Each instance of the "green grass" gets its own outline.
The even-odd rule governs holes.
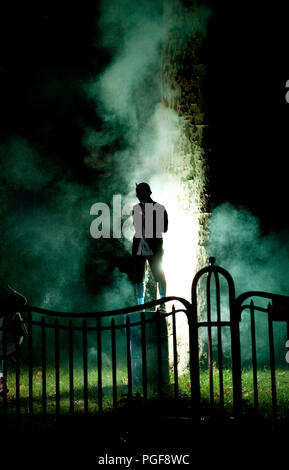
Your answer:
[[[61,368],[59,381],[60,391],[60,409],[62,414],[69,413],[70,403],[70,391],[69,374],[67,370]],[[74,408],[76,413],[84,411],[83,386],[84,388],[83,371],[80,369],[74,369],[73,389],[74,397]],[[47,413],[55,413],[56,399],[55,370],[48,368],[46,374],[46,389]],[[33,410],[36,414],[42,412],[42,373],[41,368],[33,368]],[[88,394],[89,412],[94,412],[98,411],[98,400],[97,371],[90,371],[88,374]],[[28,370],[22,369],[20,377],[20,400],[22,413],[27,413],[29,404],[29,387]],[[112,405],[112,385],[111,372],[104,371],[102,378],[103,400],[103,409],[109,409]],[[16,390],[15,375],[14,371],[9,371],[7,378],[7,383],[9,390],[7,397],[8,412],[15,413],[16,395]],[[119,398],[121,397],[121,393],[126,393],[127,389],[127,378],[119,372],[117,377]]]
[[[270,417],[272,412],[272,400],[271,377],[269,369],[258,370],[259,411],[263,417]],[[276,379],[278,412],[279,418],[289,418],[289,370],[276,369]],[[254,401],[252,370],[242,370],[242,388],[243,410],[249,412],[253,409]],[[75,413],[84,413],[83,387],[83,372],[79,369],[74,369],[74,405]],[[98,405],[97,370],[91,370],[88,374],[88,406],[89,412],[98,412]],[[35,414],[42,412],[42,375],[41,368],[33,368],[33,402]],[[60,372],[60,405],[61,413],[65,414],[69,412],[69,377],[68,370],[62,368]],[[55,373],[53,369],[47,368],[46,380],[47,413],[55,414]],[[224,405],[228,414],[232,414],[233,400],[232,371],[226,369],[223,373]],[[201,403],[204,415],[210,412],[209,403],[209,375],[207,370],[200,370],[200,381]],[[112,378],[110,370],[104,370],[102,379],[103,397],[103,410],[109,410],[112,406]],[[21,413],[27,413],[29,392],[28,370],[22,367],[20,378],[20,401]],[[14,413],[16,400],[15,373],[14,367],[9,367],[7,381],[9,389],[7,399],[8,413]],[[124,396],[127,392],[127,375],[126,370],[120,370],[117,375],[118,399],[120,407],[125,400]],[[189,374],[183,374],[179,379],[179,396],[185,403],[189,396],[191,387],[189,378]],[[217,409],[220,404],[219,373],[215,366],[213,370],[214,382],[214,403]],[[173,376],[171,376],[167,394],[173,396]],[[149,387],[149,397],[153,399],[156,395],[156,390]],[[133,389],[133,392],[142,391],[141,387]],[[0,410],[2,407],[2,400],[0,400]]]
[[[261,415],[265,417],[272,417],[272,395],[271,374],[269,369],[258,370],[257,378],[258,382],[258,408]],[[278,417],[281,419],[285,418],[289,420],[289,370],[277,369],[275,374],[276,378],[276,384],[278,411]],[[253,374],[251,369],[242,369],[242,401],[243,411],[250,413],[254,407],[254,399]],[[225,369],[223,373],[224,406],[228,413],[233,413],[233,394],[232,373],[231,369]],[[209,375],[207,370],[201,370],[200,375],[200,386],[201,404],[204,411],[209,408],[207,406],[210,400],[209,388],[210,384]],[[218,407],[220,404],[219,372],[217,368],[213,368],[214,404]],[[180,378],[179,385],[179,389],[183,397],[187,395],[190,388],[189,374],[185,374]]]

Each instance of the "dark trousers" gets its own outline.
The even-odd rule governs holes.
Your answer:
[[[162,260],[162,254],[154,254],[150,256],[142,256],[134,255],[134,283],[140,283],[144,282],[145,278],[146,266],[146,262],[148,262],[152,271],[153,276],[156,282],[164,281],[164,275],[161,264]]]

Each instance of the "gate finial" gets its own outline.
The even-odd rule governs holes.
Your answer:
[[[215,261],[215,257],[209,257],[209,263],[212,265],[214,265],[216,260]]]

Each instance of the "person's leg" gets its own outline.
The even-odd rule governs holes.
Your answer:
[[[137,304],[140,305],[144,304],[144,302],[145,286],[144,282],[138,282],[140,283],[136,283],[136,290]]]
[[[154,278],[157,283],[158,287],[159,298],[162,298],[166,296],[166,280],[165,275],[162,269],[162,255],[154,255],[149,258],[149,262]],[[164,304],[160,306],[160,310],[165,310],[165,306]]]
[[[135,388],[140,383],[141,379],[141,355],[140,326],[132,326],[130,330],[130,346],[131,354],[132,376],[132,382]],[[144,302],[145,292],[145,282],[146,258],[142,256],[135,256],[134,265],[134,277],[136,292],[137,304],[141,306]],[[140,320],[141,315],[140,311],[130,315],[131,324]]]
[[[162,269],[162,256],[160,255],[154,255],[148,258],[148,259],[154,278],[158,285],[159,297],[161,298],[166,296],[166,280],[165,275]]]
[[[166,280],[164,274],[164,272],[162,278],[159,279],[158,283],[159,297],[162,298],[166,296]]]
[[[168,338],[167,319],[163,316],[166,312],[166,304],[164,303],[157,306],[157,310],[162,314],[160,320],[160,325],[159,323],[160,331],[160,335],[159,339],[161,343],[161,360],[162,364],[161,368],[162,372],[162,382],[165,387],[169,384],[169,365]],[[166,280],[165,275],[162,268],[162,254],[157,254],[152,256],[150,260],[149,259],[151,269],[155,280],[157,282],[159,294],[159,298],[166,297]],[[159,376],[159,371],[157,368],[156,375]],[[157,347],[155,344],[155,351]]]
[[[134,265],[134,277],[136,290],[137,304],[140,305],[144,303],[145,290],[145,286],[144,282],[145,278],[146,260],[146,258],[142,256],[135,256]]]

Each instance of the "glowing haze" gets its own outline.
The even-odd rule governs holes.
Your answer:
[[[165,253],[163,263],[167,280],[167,294],[189,298],[191,281],[196,271],[199,246],[199,216],[198,191],[201,175],[196,184],[186,181],[191,170],[189,162],[192,156],[178,156],[178,145],[182,136],[182,117],[162,103],[161,80],[162,47],[167,38],[167,23],[163,16],[163,2],[152,0],[107,0],[102,2],[98,42],[111,53],[111,59],[100,75],[85,84],[86,93],[95,102],[97,114],[102,118],[103,125],[100,130],[86,128],[83,142],[88,151],[86,163],[94,168],[103,168],[111,177],[104,182],[106,197],[110,192],[110,199],[123,188],[124,202],[135,204],[135,184],[144,181],[150,184],[152,191],[152,198],[167,208],[169,219],[169,229],[164,238]],[[208,16],[206,11],[202,22],[202,13],[196,8],[197,23],[179,3],[180,12],[187,18],[184,36],[204,31],[204,23]],[[112,149],[104,162],[101,156],[103,147]],[[129,242],[124,240],[128,250],[130,250]],[[114,145],[121,140],[122,146]],[[175,93],[167,89],[166,93]]]

